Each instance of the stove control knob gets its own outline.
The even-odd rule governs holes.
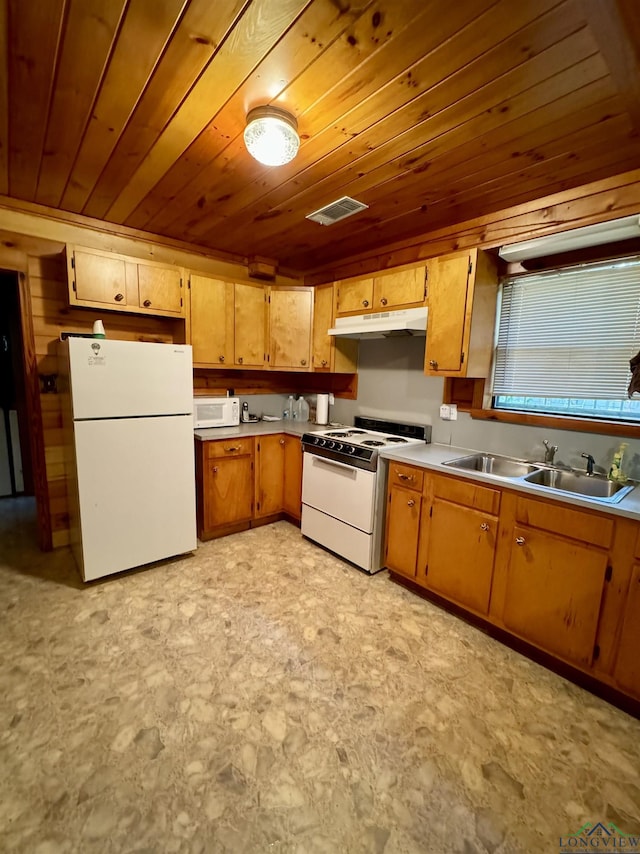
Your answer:
[[[320,441],[321,441],[319,437],[314,437],[313,442],[315,445],[319,445]]]
[[[348,449],[347,449],[350,454],[355,454],[357,449],[356,446],[349,446]]]
[[[335,446],[337,451],[342,451],[344,446],[343,445],[342,443],[338,442]]]
[[[336,443],[333,441],[331,440],[327,442],[327,446],[330,450],[331,449],[335,448]]]
[[[318,441],[319,446],[323,447],[326,445],[326,441],[324,438],[320,438],[316,441]]]

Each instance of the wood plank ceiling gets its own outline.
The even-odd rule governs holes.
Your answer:
[[[0,194],[86,215],[243,256],[256,254],[274,257],[288,270],[310,271],[396,241],[640,166],[639,33],[632,0],[209,0],[0,0]],[[302,143],[297,159],[285,166],[269,169],[248,155],[242,137],[247,111],[260,104],[278,105],[297,116]],[[306,213],[347,194],[368,204],[370,209],[327,228],[305,220]]]

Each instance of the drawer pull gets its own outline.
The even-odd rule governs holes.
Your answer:
[[[429,363],[430,368],[434,370],[437,370],[438,368],[438,364],[437,360],[430,360]]]
[[[407,506],[410,507],[416,506],[415,505],[415,500],[411,499],[407,502]]]
[[[327,360],[323,359],[321,363],[322,367],[325,367],[327,364]]]
[[[143,306],[148,308],[149,307],[152,305],[151,300],[147,299],[145,299],[143,303]]]
[[[369,305],[369,301],[365,299],[363,301],[362,299],[362,304],[364,307],[368,307]]]
[[[238,357],[238,364],[243,364],[243,357],[239,356],[241,357]]]
[[[114,298],[115,300],[115,301],[119,302],[123,300],[124,299],[124,295],[121,293],[117,293]]]
[[[398,477],[399,478],[403,480],[409,481],[413,481],[416,477],[413,475],[409,475],[402,473],[397,473]]]
[[[304,366],[306,366],[307,362],[306,358],[301,360],[301,365]]]
[[[525,544],[525,538],[523,537],[516,537],[515,541],[518,546],[521,546]]]
[[[481,522],[480,529],[483,531],[488,531],[489,529],[489,524],[485,522],[483,522],[482,524]]]
[[[380,301],[383,306],[386,306],[388,302],[387,298],[382,297]]]
[[[232,446],[230,447],[224,448],[224,451],[227,453],[235,452],[241,450],[241,446]]]
[[[219,358],[219,362],[224,363],[225,361],[225,357],[224,355],[220,355]]]

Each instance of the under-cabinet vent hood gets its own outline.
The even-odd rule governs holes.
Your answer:
[[[333,336],[360,339],[426,335],[427,307],[389,311],[339,318],[335,321],[335,327],[328,330],[328,334]]]

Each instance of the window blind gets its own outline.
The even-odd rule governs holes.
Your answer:
[[[640,257],[614,262],[601,263],[505,280],[501,289],[501,306],[494,363],[493,394],[539,397],[581,398],[615,400],[626,399],[630,376],[629,361],[640,349]]]

